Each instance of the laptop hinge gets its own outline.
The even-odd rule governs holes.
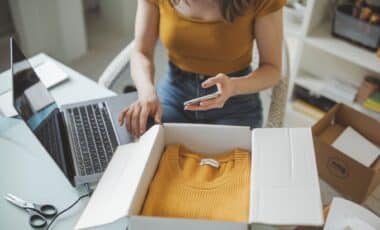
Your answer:
[[[74,164],[71,151],[68,133],[67,131],[67,127],[64,121],[64,114],[63,112],[59,112],[57,116],[59,124],[59,130],[62,142],[63,152],[63,154],[65,170],[66,175],[72,185],[75,186],[74,179],[75,173]]]

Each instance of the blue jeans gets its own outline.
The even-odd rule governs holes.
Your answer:
[[[183,103],[188,100],[215,92],[217,90],[216,86],[206,89],[202,88],[201,83],[211,76],[206,76],[181,70],[171,62],[169,66],[167,75],[157,86],[158,97],[163,108],[163,116],[162,121],[166,123],[170,122],[183,123],[195,123],[212,124],[229,125],[248,126],[252,128],[261,127],[263,118],[261,101],[258,94],[240,95],[229,98],[222,109],[214,109],[206,111],[185,111]],[[251,72],[251,67],[247,67],[237,72],[227,74],[228,76],[235,77],[240,77],[246,75]]]

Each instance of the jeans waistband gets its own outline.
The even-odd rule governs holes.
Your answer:
[[[186,71],[181,69],[173,63],[169,61],[169,67],[172,72],[173,70],[173,74],[178,77],[182,78],[183,77],[204,77],[202,78],[214,77],[211,75],[205,75],[197,73]],[[250,73],[252,70],[251,66],[248,66],[244,68],[238,71],[237,71],[230,73],[226,73],[226,75],[233,77],[241,77]]]

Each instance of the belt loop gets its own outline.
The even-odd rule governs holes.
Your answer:
[[[173,72],[174,74],[173,78],[175,82],[181,81],[182,80],[184,76],[182,75],[184,74],[181,69],[178,68],[175,64],[171,63],[172,66],[174,71]]]

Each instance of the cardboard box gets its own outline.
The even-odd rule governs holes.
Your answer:
[[[343,104],[337,104],[322,118],[312,128],[316,153],[317,164],[320,177],[337,190],[343,195],[356,202],[362,203],[367,198],[380,182],[380,162],[379,158],[371,167],[366,167],[333,147],[331,145],[347,126],[350,126],[374,144],[380,147],[380,122],[373,119]]]
[[[378,216],[361,206],[344,199],[340,198],[334,198],[331,204],[324,229],[325,230],[343,230],[352,229],[369,230],[373,230],[380,229],[380,219]]]
[[[129,229],[195,229],[199,230],[208,229],[248,229],[249,224],[288,225],[301,225],[322,226],[323,220],[321,198],[311,130],[307,128],[295,129],[256,129],[252,131],[247,127],[179,124],[166,124],[162,126],[155,125],[143,135],[137,143],[133,143],[119,147],[113,157],[75,228],[81,229],[108,224],[121,218],[129,217]],[[209,154],[222,153],[237,147],[252,150],[250,209],[249,219],[246,223],[224,222],[217,221],[139,216],[151,181],[154,176],[162,154],[166,145],[183,143],[193,151]]]

